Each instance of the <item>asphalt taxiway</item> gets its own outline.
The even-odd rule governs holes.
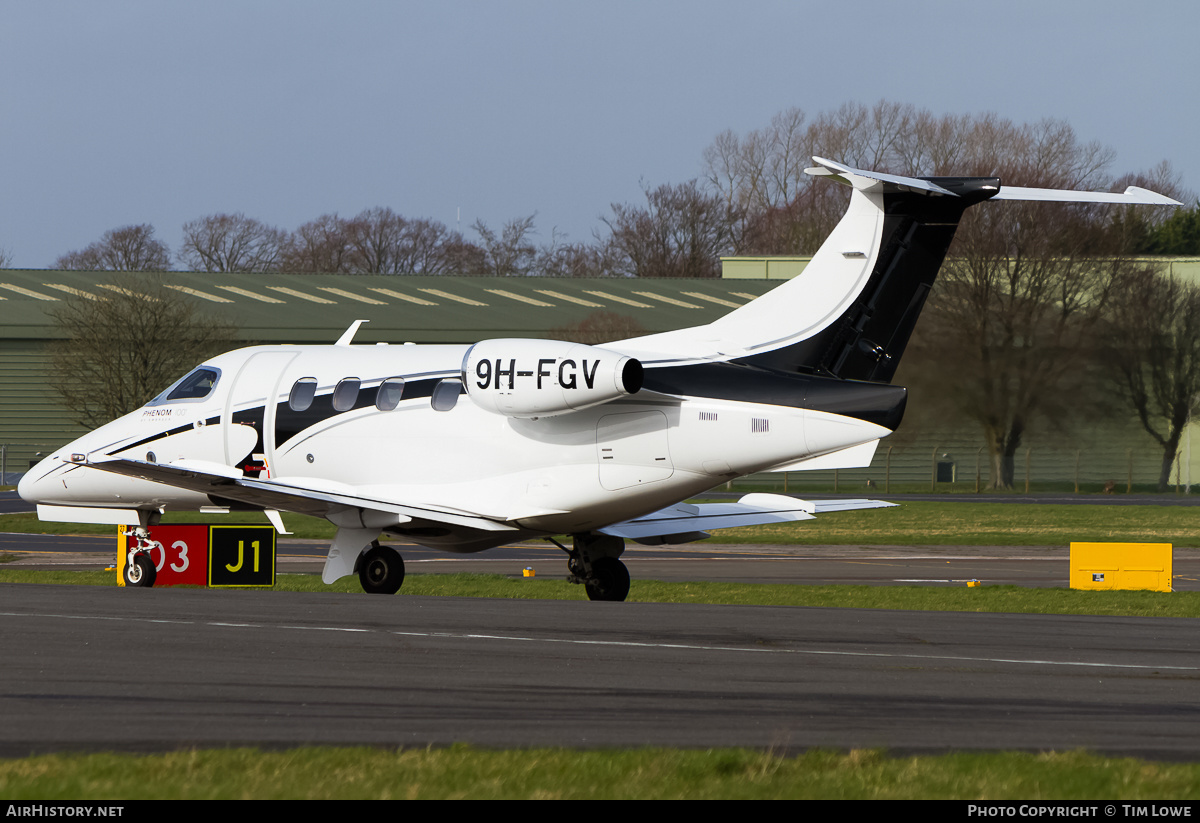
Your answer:
[[[1200,654],[1194,620],[515,600],[3,584],[0,588],[0,757],[52,751],[105,749],[146,751],[226,745],[358,744],[411,747],[466,742],[489,747],[753,746],[784,752],[815,747],[883,747],[900,753],[974,749],[1086,749],[1164,759],[1200,757]]]
[[[1041,587],[1066,587],[1069,583],[1069,548],[1064,546],[864,546],[848,545],[810,546],[719,544],[704,543],[677,547],[644,547],[630,544],[623,556],[633,578],[672,581],[706,580],[757,583],[964,586],[973,579],[985,585],[1005,584]],[[455,555],[392,541],[404,558],[408,574],[467,572],[496,573],[520,579],[527,568],[540,577],[566,577],[565,555],[559,548],[544,542],[523,543],[468,555]],[[0,534],[0,554],[18,558],[6,566],[84,570],[101,570],[114,562],[115,537]],[[320,574],[328,547],[327,541],[281,539],[277,551],[277,572]],[[1200,591],[1200,552],[1180,549],[1175,552],[1173,585],[1176,591]]]
[[[2,584],[0,593],[0,756],[79,750],[159,751],[191,746],[338,744],[420,746],[467,742],[487,746],[748,746],[790,751],[816,747],[881,747],[906,753],[972,749],[1075,749],[1188,761],[1200,757],[1200,653],[1195,620],[771,607],[533,601],[159,588],[148,589]],[[976,578],[985,585],[1066,586],[1067,547],[742,546],[705,544],[676,548],[630,547],[624,557],[634,579],[957,586]],[[560,550],[532,542],[461,557],[400,545],[410,574],[487,570],[516,577],[530,567],[541,577],[565,574]],[[0,553],[16,553],[18,566],[101,569],[112,560],[115,539],[8,535],[0,539]],[[280,540],[278,571],[318,573],[326,544]],[[1200,587],[1200,563],[1191,551],[1175,552],[1175,589]]]

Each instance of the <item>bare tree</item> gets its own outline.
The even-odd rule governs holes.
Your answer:
[[[301,226],[289,236],[282,252],[279,267],[281,271],[312,273],[350,273],[350,249],[345,220],[334,214],[326,214]]]
[[[493,276],[517,276],[531,273],[537,258],[537,248],[531,238],[535,234],[534,221],[536,214],[521,218],[515,218],[506,222],[499,235],[481,220],[477,220],[472,227],[481,239],[486,261],[486,273]]]
[[[565,235],[554,231],[550,243],[539,249],[534,267],[537,272],[543,276],[583,278],[588,277],[614,277],[617,264],[611,245],[598,239],[595,243],[565,243]]]
[[[363,211],[345,224],[349,256],[350,271],[361,273],[388,274],[402,273],[399,251],[404,242],[407,220],[386,207],[377,207]]]
[[[1118,389],[1127,399],[1143,427],[1163,450],[1157,491],[1167,492],[1170,473],[1182,435],[1200,398],[1200,286],[1177,280],[1148,267],[1133,272],[1121,280],[1109,306],[1105,353]]]
[[[4,248],[0,248],[0,269],[9,268],[12,260],[10,251]]]
[[[127,226],[107,231],[100,240],[79,251],[73,251],[59,258],[51,268],[60,269],[94,271],[100,270],[119,271],[165,271],[170,269],[170,253],[167,245],[154,238],[154,227],[148,224]]]
[[[647,205],[612,204],[613,217],[603,219],[611,232],[611,243],[618,262],[618,272],[626,276],[712,278],[720,276],[720,256],[734,253],[738,247],[737,227],[740,223],[740,215],[718,196],[702,191],[697,180],[673,186],[666,184],[654,189],[644,188]]]
[[[334,214],[327,214],[302,226],[288,238],[282,253],[279,268],[286,271],[401,275],[464,272],[476,273],[484,269],[484,252],[463,239],[461,234],[434,220],[405,218],[384,206],[365,210],[349,220]]]
[[[706,182],[710,188],[721,196],[727,207],[749,214],[771,208],[780,208],[791,202],[808,183],[803,171],[810,164],[808,150],[809,134],[805,128],[806,114],[801,109],[792,107],[774,116],[768,127],[750,132],[742,139],[730,131],[722,132],[703,153]]]
[[[50,385],[81,424],[93,428],[143,405],[198,362],[232,346],[235,337],[233,328],[201,312],[195,300],[165,286],[159,276],[126,274],[113,276],[92,298],[80,294],[67,297],[50,312],[63,339],[51,345]]]
[[[460,233],[456,231],[442,244],[441,253],[445,260],[445,272],[455,274],[478,274],[486,272],[488,268],[488,260],[486,252],[477,245],[465,240]]]
[[[404,242],[397,253],[398,269],[403,272],[418,274],[436,275],[453,273],[452,260],[449,250],[464,242],[460,233],[450,230],[441,222],[426,218],[408,219],[404,238]]]
[[[287,233],[238,213],[209,215],[189,222],[183,226],[184,243],[176,258],[190,270],[214,272],[261,272],[277,270],[287,239]]]
[[[1012,487],[1015,456],[1028,430],[1041,420],[1066,419],[1078,412],[1087,358],[1094,345],[1094,330],[1115,284],[1133,265],[1120,236],[1109,231],[1112,215],[1104,206],[1011,202],[999,207],[984,204],[966,213],[949,253],[925,321],[933,328],[922,338],[940,347],[943,378],[963,414],[981,427],[991,466],[989,486],[996,489]],[[1099,145],[1079,143],[1068,126],[1055,120],[1018,128],[1007,122],[984,122],[977,144],[1003,154],[974,156],[975,172],[1036,187],[1103,189],[1109,181],[1103,175],[1112,153]]]

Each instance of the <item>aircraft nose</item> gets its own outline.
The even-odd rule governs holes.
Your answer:
[[[17,493],[25,503],[37,503],[37,481],[34,476],[34,470],[30,469],[17,481]]]
[[[52,481],[47,476],[60,462],[55,455],[44,459],[28,470],[19,481],[17,487],[18,495],[28,503],[36,504],[42,502],[46,496],[47,487]]]

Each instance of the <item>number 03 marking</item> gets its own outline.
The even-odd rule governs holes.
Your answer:
[[[189,560],[187,555],[188,547],[184,541],[179,540],[171,544],[171,548],[178,551],[179,558],[177,562],[170,564],[170,568],[177,573],[185,571],[189,565]],[[155,565],[157,571],[161,571],[166,563],[166,553],[165,548],[156,547],[159,551],[160,556]],[[153,548],[151,551],[151,559],[153,559]]]
[[[172,549],[177,549],[179,553],[179,558],[178,563],[172,563],[170,568],[177,573],[185,571],[189,567],[188,546],[184,541],[175,541],[172,545]]]

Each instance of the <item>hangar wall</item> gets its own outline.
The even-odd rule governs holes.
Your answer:
[[[356,342],[468,343],[496,337],[553,337],[555,328],[577,323],[595,312],[611,312],[636,321],[650,333],[706,323],[779,285],[780,279],[661,280],[453,277],[166,272],[160,275],[175,289],[237,327],[241,340],[251,343],[332,343],[355,319],[368,319],[356,338]],[[0,445],[8,473],[22,471],[36,456],[84,433],[47,387],[48,345],[58,334],[48,311],[70,291],[96,291],[109,273],[47,270],[0,270]],[[1093,427],[1068,438],[1060,432],[1032,432],[1017,458],[1017,486],[1025,481],[1026,449],[1033,484],[1070,488],[1077,476],[1093,492],[1110,482],[1123,492],[1132,470],[1134,484],[1143,487],[1156,481],[1160,458],[1157,446],[1133,420]],[[840,491],[857,491],[890,483],[927,486],[939,462],[952,463],[959,488],[973,487],[981,438],[970,426],[905,426],[882,443],[870,468],[838,472]],[[834,472],[807,472],[788,475],[792,486],[832,488]],[[1195,431],[1191,459],[1180,468],[1181,483],[1193,478],[1200,484],[1200,431]],[[1178,261],[1180,272],[1200,276],[1200,261]],[[776,261],[775,272],[794,275],[798,266]],[[744,259],[743,274],[767,258]],[[781,483],[774,475],[760,482]],[[981,467],[986,484],[986,453]]]
[[[770,290],[779,283],[763,281],[586,279],[530,277],[510,278],[474,277],[165,272],[154,274],[182,297],[234,326],[247,346],[262,343],[326,344],[334,342],[354,320],[368,320],[355,337],[356,343],[472,343],[483,339],[513,337],[554,337],[556,329],[576,324],[597,313],[610,313],[650,333],[707,323]],[[79,436],[84,431],[54,397],[46,382],[49,344],[61,335],[50,313],[71,296],[102,294],[113,273],[48,270],[0,270],[0,444],[8,472],[22,471],[35,456]]]

